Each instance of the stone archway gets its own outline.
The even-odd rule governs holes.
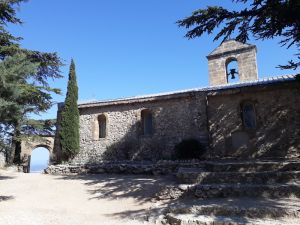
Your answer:
[[[54,152],[53,154],[54,145],[54,141],[55,137],[53,136],[36,136],[34,137],[29,137],[26,139],[22,140],[21,145],[21,152],[20,157],[21,155],[21,160],[24,172],[29,172],[31,155],[33,150],[39,147],[43,147],[47,149],[49,152],[49,163],[51,164],[56,161],[56,158]]]

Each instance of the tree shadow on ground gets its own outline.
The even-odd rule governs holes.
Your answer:
[[[88,192],[91,196],[90,199],[100,199],[104,198],[110,200],[124,198],[134,198],[137,202],[141,204],[152,200],[156,195],[164,186],[168,185],[172,185],[176,184],[175,178],[170,176],[162,176],[140,175],[109,174],[101,174],[97,175],[85,175],[63,176],[56,179],[71,180],[75,179],[84,181],[84,183],[88,188]]]
[[[11,200],[14,199],[14,196],[5,196],[0,194],[0,202],[5,201]],[[13,176],[1,175],[0,173],[0,181],[11,179],[15,179],[15,177]]]
[[[133,210],[127,210],[124,205],[124,211],[105,215],[105,216],[120,219],[130,219],[142,221],[146,221],[149,215],[156,217],[160,216],[162,210],[172,205],[176,201],[170,200],[166,200],[157,205],[158,200],[156,198],[159,192],[166,186],[176,184],[175,178],[171,176],[162,176],[140,175],[98,174],[100,175],[85,175],[63,176],[56,179],[71,180],[82,180],[87,187],[87,191],[90,195],[89,200],[98,199],[98,200],[103,199],[112,200],[133,199],[136,205],[140,205],[145,209]]]
[[[5,201],[6,201],[14,199],[14,196],[4,196],[0,195],[0,202]]]
[[[188,210],[196,216],[201,216],[204,211],[206,215],[217,216],[226,216],[234,219],[232,213],[233,211],[235,216],[239,216],[244,222],[250,222],[250,219],[258,219],[255,217],[267,218],[278,217],[276,214],[283,212],[287,209],[299,210],[299,203],[296,199],[292,200],[287,198],[283,199],[271,199],[263,197],[258,198],[240,197],[232,197],[213,199],[198,199],[192,195],[184,195],[176,199],[167,199],[163,200],[156,198],[162,189],[174,185],[178,185],[177,181],[174,176],[131,175],[117,174],[100,174],[96,175],[78,175],[57,177],[57,179],[68,180],[81,180],[86,187],[88,194],[90,195],[89,200],[98,200],[103,199],[112,200],[133,199],[137,205],[147,204],[145,208],[128,210],[128,207],[124,207],[124,211],[107,214],[105,216],[117,219],[132,219],[142,221],[149,220],[149,218],[156,218],[169,212],[182,213],[188,213]],[[205,211],[197,210],[197,208],[206,207]],[[235,210],[242,209],[239,211]]]
[[[109,217],[125,219],[129,217],[134,219],[147,220],[151,218],[157,218],[162,215],[166,215],[168,213],[181,214],[179,213],[187,214],[191,213],[195,217],[203,215],[217,217],[215,216],[226,217],[226,221],[235,221],[236,218],[240,218],[240,221],[247,223],[252,219],[264,219],[282,217],[278,214],[283,211],[287,213],[288,208],[296,210],[299,209],[299,204],[296,200],[292,201],[289,199],[284,200],[268,199],[254,199],[245,197],[237,199],[233,198],[215,199],[202,199],[182,198],[175,200],[171,200],[167,202],[164,202],[146,211],[144,210],[127,210],[122,212],[105,215]],[[283,218],[289,214],[282,214]],[[204,210],[200,209],[205,206]]]
[[[0,180],[14,179],[16,177],[10,176],[6,176],[0,175]]]

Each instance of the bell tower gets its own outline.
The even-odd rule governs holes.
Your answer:
[[[256,45],[244,44],[234,40],[225,41],[211,53],[207,56],[209,68],[209,78],[210,86],[221,85],[228,84],[230,79],[239,78],[239,82],[250,81],[258,79],[257,65],[256,58]],[[237,62],[237,69],[229,68],[229,64],[235,61]]]

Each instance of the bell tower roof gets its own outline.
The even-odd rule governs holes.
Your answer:
[[[210,53],[207,57],[208,59],[212,58],[216,58],[221,57],[227,54],[229,54],[233,52],[240,51],[238,52],[248,51],[252,49],[255,49],[256,52],[256,46],[251,44],[245,43],[245,44],[241,42],[231,39],[232,40],[227,40],[225,41],[219,46]]]

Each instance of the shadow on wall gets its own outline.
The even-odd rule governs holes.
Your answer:
[[[133,161],[144,160],[150,160],[155,161],[164,158],[170,158],[170,156],[166,150],[164,138],[160,137],[156,137],[158,136],[153,134],[151,135],[142,135],[142,129],[141,122],[136,122],[138,123],[133,124],[126,134],[123,138],[109,146],[107,148],[102,157],[105,160],[129,160]]]
[[[186,115],[186,111],[178,112],[172,116],[171,115],[172,109],[165,107],[155,107],[146,111],[153,113],[151,114],[152,124],[147,120],[148,128],[145,128],[145,122],[143,123],[141,118],[131,125],[123,137],[107,147],[101,156],[103,160],[126,160],[135,161],[146,160],[155,161],[174,158],[174,147],[184,139],[193,138],[200,141],[199,128],[195,119],[190,118]],[[98,160],[90,159],[88,163],[92,163]]]
[[[258,115],[258,120],[259,124],[256,134],[257,138],[251,140],[256,149],[260,150],[256,153],[254,153],[255,156],[264,157],[284,157],[282,158],[300,157],[300,107],[299,109],[300,102],[296,100],[296,93],[294,103],[291,102],[289,107],[284,107],[284,105],[272,106],[270,105],[268,112],[260,112]],[[288,102],[288,99],[285,101]],[[284,98],[282,101],[284,102]]]
[[[258,96],[250,98],[255,107],[256,119],[256,128],[247,130],[243,124],[241,109],[241,102],[244,100],[239,96],[217,97],[217,102],[212,97],[209,105],[213,105],[213,108],[209,108],[209,122],[212,144],[212,155],[220,157],[255,158],[296,158],[300,156],[300,124],[299,117],[300,113],[299,104],[295,93],[294,97],[284,94],[277,93],[272,98],[273,91],[267,95],[262,97]]]

